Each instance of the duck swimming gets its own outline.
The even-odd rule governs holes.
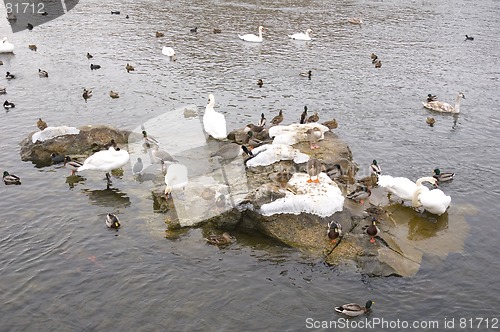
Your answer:
[[[90,64],[90,69],[92,70],[96,70],[101,68],[101,66],[96,64]]]
[[[239,35],[237,36],[244,41],[251,42],[261,42],[263,41],[262,32],[264,29],[264,27],[263,26],[259,26],[258,31],[259,31],[259,35],[257,37],[255,34],[251,34]]]
[[[158,31],[157,30],[155,34],[156,38],[164,37],[164,33]]]
[[[299,73],[299,76],[305,77],[309,77],[307,78],[311,79],[312,73],[312,71],[310,70],[306,71],[308,72],[303,72]]]
[[[83,166],[83,164],[76,160],[72,160],[70,156],[66,156],[64,160],[64,167],[65,167],[71,170],[71,175],[75,175],[75,174],[78,170],[79,167]]]
[[[313,29],[307,29],[305,33],[297,33],[290,35],[287,36],[290,38],[296,40],[310,41],[312,39],[309,34],[314,31],[311,30]]]
[[[427,117],[426,119],[426,123],[431,127],[433,127],[436,121],[433,117]]]
[[[109,185],[112,181],[109,172],[113,170],[118,169],[122,167],[129,162],[130,157],[128,152],[118,148],[111,147],[107,150],[99,151],[88,157],[84,162],[82,166],[77,169],[78,173],[85,170],[97,170],[106,172],[106,178]]]
[[[233,238],[227,233],[226,232],[221,235],[218,235],[214,234],[210,235],[206,238],[205,239],[207,242],[214,245],[223,246],[231,244],[233,242]]]
[[[341,306],[337,307],[335,307],[335,311],[343,314],[350,317],[355,317],[367,313],[371,310],[371,307],[374,302],[370,300],[371,301],[367,301],[364,307],[358,304],[354,303],[345,304]]]
[[[87,98],[88,100],[92,95],[93,91],[89,89],[84,88],[82,95],[82,96],[86,103],[87,102]]]
[[[258,79],[257,84],[261,89],[263,85],[264,84],[262,79]]]
[[[131,66],[128,62],[125,67],[127,71],[128,74],[130,71],[135,71],[135,69],[132,65]]]
[[[112,90],[110,90],[109,95],[111,98],[115,99],[119,98],[119,93]]]
[[[474,39],[474,37],[466,35],[464,36],[466,37],[465,41],[473,41]]]
[[[7,109],[15,108],[15,104],[6,100],[3,104],[3,106],[6,110]]]
[[[43,78],[47,78],[49,76],[47,71],[39,69],[39,77]]]
[[[459,92],[456,98],[455,106],[454,107],[449,104],[445,102],[435,101],[427,102],[423,102],[423,107],[433,111],[445,113],[451,113],[458,114],[460,111],[460,106],[461,98],[465,99],[465,95],[463,93]]]
[[[215,102],[215,98],[213,94],[209,94],[209,98],[208,103],[206,106],[205,112],[203,116],[203,122],[204,128],[206,133],[216,139],[225,139],[227,136],[226,126],[226,122],[224,114],[215,111],[214,108]]]
[[[106,216],[106,225],[108,228],[112,228],[117,229],[121,226],[118,218],[115,214],[109,213]]]
[[[51,153],[51,159],[53,164],[56,164],[64,162],[66,158],[66,156],[61,154]]]
[[[36,52],[37,50],[37,46],[34,44],[29,44],[28,47],[29,49]]]
[[[171,47],[164,46],[162,49],[162,54],[168,56],[171,61],[175,61],[176,59],[176,55],[175,50]]]
[[[433,172],[433,177],[440,182],[447,182],[453,180],[455,173],[449,172],[440,172],[442,171],[438,168],[435,168]]]
[[[5,77],[9,80],[14,79],[16,76],[15,75],[10,73],[11,72],[6,72],[6,76]]]
[[[332,221],[328,223],[327,235],[332,242],[335,243],[338,238],[342,237],[342,229],[341,224],[332,220]]]
[[[15,185],[20,185],[21,183],[21,179],[17,176],[13,174],[9,174],[9,172],[5,171],[3,173],[3,180],[6,185],[17,184]]]
[[[362,18],[356,17],[352,17],[354,18],[350,18],[349,17],[348,22],[352,24],[359,25],[363,24],[363,22]]]
[[[88,51],[86,55],[87,59],[89,59],[93,58],[93,54],[92,56]]]

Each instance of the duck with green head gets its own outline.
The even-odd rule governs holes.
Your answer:
[[[341,305],[343,306],[335,307],[335,311],[343,314],[350,317],[355,317],[367,313],[371,310],[371,306],[376,302],[374,302],[370,300],[366,302],[365,306],[362,306],[356,303],[352,303]]]
[[[435,168],[433,172],[433,177],[440,182],[447,182],[453,180],[455,173],[449,172],[440,172],[442,171],[438,168]]]
[[[21,184],[21,179],[17,176],[13,174],[9,174],[9,172],[5,171],[3,173],[3,180],[6,185],[14,184],[19,185],[17,184]]]

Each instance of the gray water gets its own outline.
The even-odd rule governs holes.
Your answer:
[[[500,84],[498,1],[302,1],[115,1],[103,3],[93,0],[82,2],[66,15],[29,31],[12,34],[6,20],[0,18],[0,36],[7,36],[16,46],[15,56],[0,54],[2,76],[9,70],[19,77],[11,82],[0,77],[0,85],[8,87],[5,98],[17,104],[15,109],[2,113],[0,159],[2,168],[22,177],[22,186],[0,186],[0,325],[2,331],[173,330],[178,331],[307,330],[307,317],[317,321],[339,319],[332,307],[347,302],[376,301],[370,319],[417,321],[437,320],[443,330],[445,319],[459,325],[460,319],[467,319],[464,330],[485,330],[486,321],[477,329],[478,318],[489,319],[490,328],[498,317],[498,274],[500,265],[497,257],[499,180],[498,107]],[[457,173],[456,179],[442,188],[452,197],[452,208],[471,204],[478,213],[466,217],[471,229],[461,252],[439,259],[425,255],[419,272],[411,278],[367,278],[351,267],[328,267],[294,249],[283,247],[256,234],[234,233],[238,242],[223,250],[206,244],[204,238],[209,230],[198,228],[171,233],[164,222],[164,215],[154,211],[149,182],[136,182],[127,166],[122,179],[114,179],[113,190],[107,190],[101,173],[85,173],[81,182],[67,183],[68,170],[56,165],[42,168],[20,161],[18,143],[36,128],[35,123],[40,116],[51,125],[105,124],[131,130],[152,118],[193,103],[202,111],[209,92],[216,95],[216,110],[225,113],[230,130],[256,121],[264,111],[269,121],[281,108],[285,113],[284,125],[297,121],[304,105],[319,112],[321,119],[336,118],[340,125],[335,132],[351,146],[355,160],[365,172],[372,159],[378,159],[385,174],[415,178],[429,174],[437,166]],[[438,122],[432,129],[424,123],[429,113],[420,103],[429,92],[452,104],[459,90],[465,93],[459,116],[432,114]],[[241,43],[236,34],[255,33],[260,24],[267,28],[263,44]],[[104,217],[107,212],[117,212],[124,226],[117,232],[105,228]],[[308,43],[290,41],[285,35],[313,28],[315,40]],[[179,60],[170,63],[160,52],[163,45],[174,46]],[[374,51],[384,63],[381,69],[374,69],[369,55]],[[346,22],[350,16],[362,16],[365,22],[361,28]],[[81,97],[83,87],[94,89],[94,95],[86,104]],[[312,69],[313,80],[302,79],[297,73]],[[49,71],[49,79],[38,78],[38,68]],[[108,90],[120,91],[120,99],[111,100]],[[125,63],[134,64],[136,71],[127,75]],[[89,63],[101,64],[102,69],[90,72]],[[155,39],[155,30],[166,32],[165,38]],[[259,77],[266,82],[261,90],[255,83]],[[29,51],[27,44],[37,44],[38,52]],[[453,232],[453,219],[443,231]],[[110,10],[120,10],[122,15],[109,15]],[[476,39],[465,43],[465,33]],[[95,56],[90,62],[85,56],[87,51]],[[188,31],[198,25],[197,35]],[[216,26],[223,34],[211,33]]]

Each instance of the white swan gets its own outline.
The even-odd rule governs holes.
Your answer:
[[[97,170],[106,172],[106,177],[109,183],[111,183],[111,180],[109,172],[116,169],[120,168],[129,162],[130,155],[127,151],[111,147],[107,150],[99,151],[88,157],[84,162],[82,166],[77,169],[78,173],[85,170]]]
[[[213,94],[209,94],[209,101],[206,107],[205,112],[203,116],[203,123],[205,131],[211,136],[216,139],[224,139],[227,137],[226,126],[226,122],[225,118],[223,114],[215,111],[214,109],[215,99]]]
[[[433,214],[440,215],[444,213],[450,205],[451,201],[451,197],[444,194],[442,190],[438,189],[434,189],[430,190],[426,187],[419,183],[413,197],[412,202],[413,206],[416,207],[422,206],[424,209]],[[437,181],[434,177],[427,177],[425,178],[420,178],[424,181],[428,181],[436,185]]]
[[[262,27],[264,26],[259,26],[258,31],[259,31],[259,35],[257,36],[253,34],[238,35],[240,39],[250,42],[261,42],[263,41],[262,32],[264,28]]]
[[[186,166],[181,164],[171,164],[168,168],[165,177],[165,182],[166,186],[165,191],[165,195],[167,199],[170,195],[173,189],[181,189],[185,187],[188,183],[188,170]]]
[[[162,49],[162,54],[167,56],[171,59],[169,60],[175,61],[176,59],[176,55],[175,50],[171,47],[164,46]]]
[[[7,40],[7,37],[4,37],[2,41],[2,43],[0,43],[0,53],[13,53],[14,51],[14,45]]]
[[[415,193],[419,187],[427,188],[421,185],[425,181],[433,183],[431,179],[435,179],[431,177],[424,177],[417,179],[416,183],[407,178],[403,177],[393,177],[389,175],[380,175],[378,178],[378,185],[385,188],[392,193],[404,200],[412,201]]]
[[[309,41],[312,39],[309,34],[310,33],[313,31],[311,29],[307,29],[305,33],[297,33],[287,36],[289,37],[296,40],[300,40]]]
[[[80,130],[74,127],[63,126],[60,126],[56,127],[47,127],[43,130],[38,132],[35,132],[32,136],[32,142],[34,143],[38,141],[42,142],[51,139],[55,137],[66,135],[74,135],[79,134]]]
[[[447,113],[459,113],[460,111],[460,106],[461,98],[465,98],[464,94],[460,92],[459,92],[456,98],[455,106],[454,107],[451,105],[445,102],[435,101],[426,102],[422,102],[424,107],[431,110],[438,112]]]

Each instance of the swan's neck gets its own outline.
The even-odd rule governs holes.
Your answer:
[[[262,39],[263,38],[262,33],[262,29],[259,29],[259,39]]]
[[[416,182],[417,187],[422,186],[422,183],[425,182],[430,182],[431,184],[435,184],[436,180],[435,178],[431,177],[421,177],[423,178],[419,178]]]
[[[456,98],[455,106],[454,109],[454,113],[459,113],[460,111],[461,95],[459,94]]]
[[[419,196],[423,189],[424,188],[419,188],[414,192],[412,200],[412,205],[413,207],[417,207],[421,205],[419,200]]]

